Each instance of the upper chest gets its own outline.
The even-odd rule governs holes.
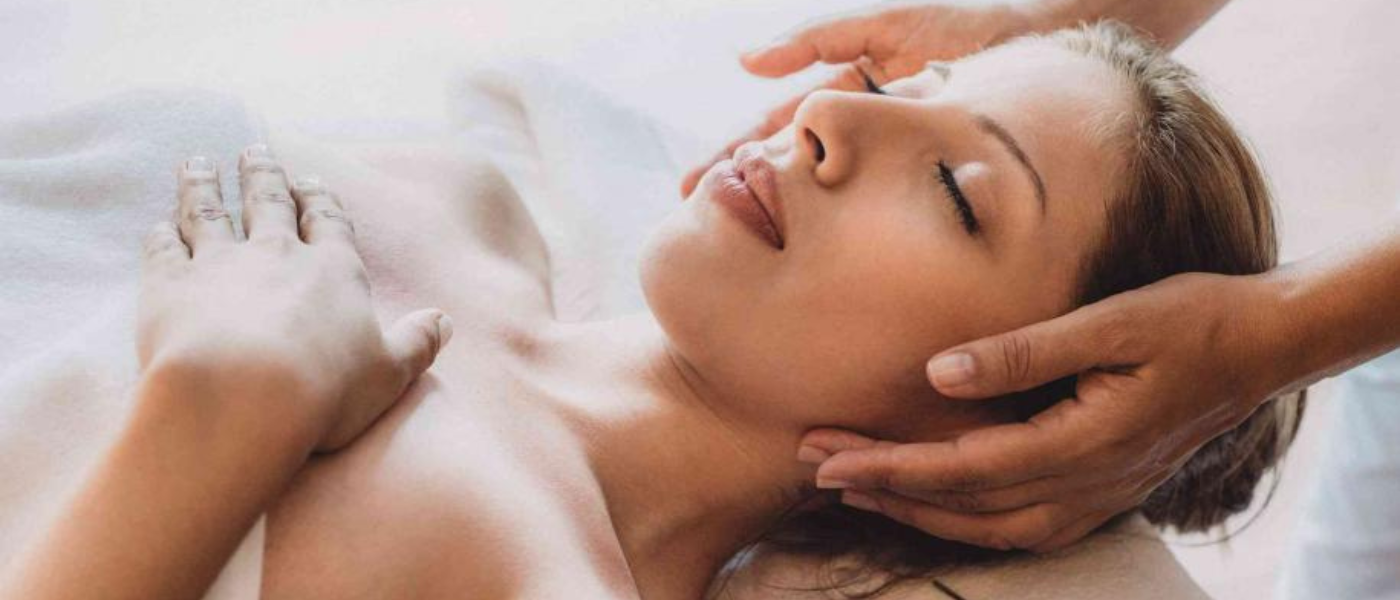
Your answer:
[[[600,586],[626,569],[612,536],[602,497],[581,454],[551,419],[528,406],[512,408],[504,400],[520,390],[498,378],[472,376],[464,380],[461,370],[448,369],[421,379],[399,403],[349,448],[306,466],[269,514],[264,570],[265,598],[336,597],[532,597],[531,589],[559,585]],[[438,357],[456,363],[460,355]]]
[[[606,506],[580,450],[559,422],[530,398],[528,377],[510,366],[509,357],[520,330],[552,317],[547,249],[524,204],[502,175],[488,164],[437,147],[371,147],[344,153],[305,142],[279,141],[275,146],[292,173],[316,173],[337,192],[354,222],[356,243],[370,279],[377,310],[388,320],[418,308],[438,307],[454,318],[454,337],[431,368],[389,412],[348,449],[308,464],[269,515],[264,573],[264,597],[326,597],[503,597],[552,594],[526,592],[566,582],[575,590],[592,585],[622,590],[630,581],[606,515]]]

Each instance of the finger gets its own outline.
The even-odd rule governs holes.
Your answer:
[[[1095,438],[1082,430],[1083,426],[1068,413],[1074,409],[1073,401],[1064,401],[1049,408],[1027,422],[999,425],[972,431],[950,441],[885,445],[836,453],[818,468],[818,488],[825,482],[839,484],[828,487],[849,487],[890,489],[908,495],[942,491],[977,491],[1001,488],[1059,474],[1062,466],[1081,458],[1083,445]]]
[[[1060,317],[1009,332],[980,339],[945,351],[931,359],[927,366],[927,377],[940,393],[957,398],[989,398],[1022,391],[1100,366],[1122,366],[1136,358],[1115,352],[1123,346],[1115,342],[1123,331],[1115,331],[1121,319],[1115,319],[1112,305],[1089,305]]]
[[[954,490],[910,491],[888,490],[903,496],[951,511],[973,513],[1003,512],[1061,500],[1073,492],[1069,482],[1057,476],[1048,476],[1000,488],[974,491]]]
[[[892,445],[892,442],[884,442],[842,429],[828,428],[819,428],[807,432],[799,443],[798,459],[803,462],[818,464],[828,459],[836,453],[849,450],[870,448],[882,443]]]
[[[818,61],[829,63],[850,62],[879,47],[875,41],[889,33],[873,16],[867,14],[855,16],[841,16],[825,19],[812,24],[803,26],[793,33],[758,50],[741,55],[741,63],[745,69],[754,74],[765,77],[782,77],[798,71]]]
[[[1067,547],[1083,538],[1098,528],[1114,516],[1114,513],[1095,512],[1086,515],[1064,527],[1050,537],[1028,549],[1036,553],[1049,553]]]
[[[775,134],[792,123],[798,109],[807,96],[816,91],[827,90],[862,92],[866,90],[866,84],[861,70],[853,65],[842,68],[833,76],[802,94],[794,97],[766,113],[763,121],[749,131],[741,141],[731,144],[730,152],[749,139],[765,139]],[[871,69],[871,74],[880,79],[878,69]]]
[[[247,148],[240,157],[239,168],[242,203],[242,222],[248,240],[279,238],[297,239],[297,208],[289,190],[285,173],[264,144],[255,144]]]
[[[235,242],[236,238],[230,216],[224,206],[221,194],[217,169],[212,161],[204,157],[193,157],[185,162],[179,171],[178,202],[177,210],[180,233],[185,244],[190,248],[192,256],[197,256],[202,249]]]
[[[1023,549],[1036,546],[1060,531],[1072,519],[1059,505],[1043,504],[1011,512],[969,514],[950,511],[886,492],[859,490],[844,490],[841,501],[848,506],[880,514],[940,538],[1001,550]]]
[[[399,319],[390,329],[386,336],[388,350],[403,374],[401,389],[405,388],[429,368],[442,348],[451,340],[453,330],[452,319],[437,309],[424,309],[409,314]]]
[[[353,225],[336,196],[315,176],[297,177],[292,193],[300,213],[298,221],[301,239],[310,244],[346,244],[353,247]]]
[[[177,227],[172,221],[160,221],[151,228],[144,238],[142,255],[143,265],[150,267],[164,266],[181,262],[188,261],[191,257],[189,249],[181,238]]]

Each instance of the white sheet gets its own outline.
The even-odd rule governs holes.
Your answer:
[[[110,441],[131,404],[129,391],[136,376],[133,329],[140,240],[151,224],[170,213],[174,189],[173,168],[182,158],[196,154],[227,157],[260,137],[258,126],[236,101],[198,92],[130,93],[51,115],[0,124],[0,281],[0,423],[0,566],[6,565],[30,536],[45,526],[86,469]],[[240,551],[233,565],[257,570],[257,552]],[[229,596],[226,582],[211,597],[250,597],[243,592]],[[251,534],[253,550],[261,548],[261,528]]]
[[[0,124],[0,282],[0,469],[0,568],[5,565],[60,507],[86,468],[112,439],[130,405],[129,391],[136,378],[133,323],[141,237],[152,222],[166,217],[173,204],[173,167],[186,157],[203,153],[231,167],[240,148],[263,137],[259,123],[236,101],[204,93],[146,93],[124,95],[51,115]],[[637,308],[642,303],[633,267],[645,230],[676,203],[674,145],[648,120],[616,106],[566,73],[528,64],[466,77],[452,94],[454,128],[499,160],[537,218],[550,249],[556,307],[562,318],[581,319]],[[256,598],[261,572],[262,522],[246,539],[207,598]],[[326,129],[339,137],[365,135],[381,139],[423,128],[424,124],[344,123]],[[223,172],[225,190],[237,189],[227,169]],[[237,223],[237,202],[228,203]]]

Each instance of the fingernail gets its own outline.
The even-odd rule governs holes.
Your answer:
[[[453,333],[453,320],[447,315],[441,312],[437,320],[437,324],[439,335],[439,349],[446,346],[452,337]]]
[[[935,358],[927,364],[927,372],[929,379],[935,384],[942,387],[955,387],[967,384],[972,381],[975,374],[975,365],[972,357],[965,353],[955,353]]]
[[[828,459],[831,455],[823,449],[809,445],[801,445],[797,453],[797,460],[804,463],[813,464],[819,464]]]
[[[873,497],[858,491],[850,490],[843,492],[841,500],[843,504],[862,510],[872,512],[879,512],[879,506]]]
[[[271,158],[272,155],[268,147],[264,144],[259,143],[248,146],[244,152],[245,156],[249,158]]]
[[[816,487],[820,489],[844,489],[852,487],[851,482],[845,480],[818,476],[816,483]]]
[[[185,171],[192,173],[212,173],[214,169],[212,161],[203,156],[195,156],[188,159],[185,163]]]

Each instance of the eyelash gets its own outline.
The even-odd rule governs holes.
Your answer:
[[[970,205],[957,182],[952,170],[941,160],[937,163],[939,178],[953,202],[956,210],[964,228],[970,235],[976,235],[980,230],[980,225]],[[883,95],[890,95],[885,90],[875,83],[873,79],[863,70],[859,71],[868,92]]]
[[[970,204],[966,199],[951,170],[941,159],[937,164],[940,178],[955,206],[960,219],[965,230],[971,235],[976,235],[980,230],[980,225],[974,213]]]

